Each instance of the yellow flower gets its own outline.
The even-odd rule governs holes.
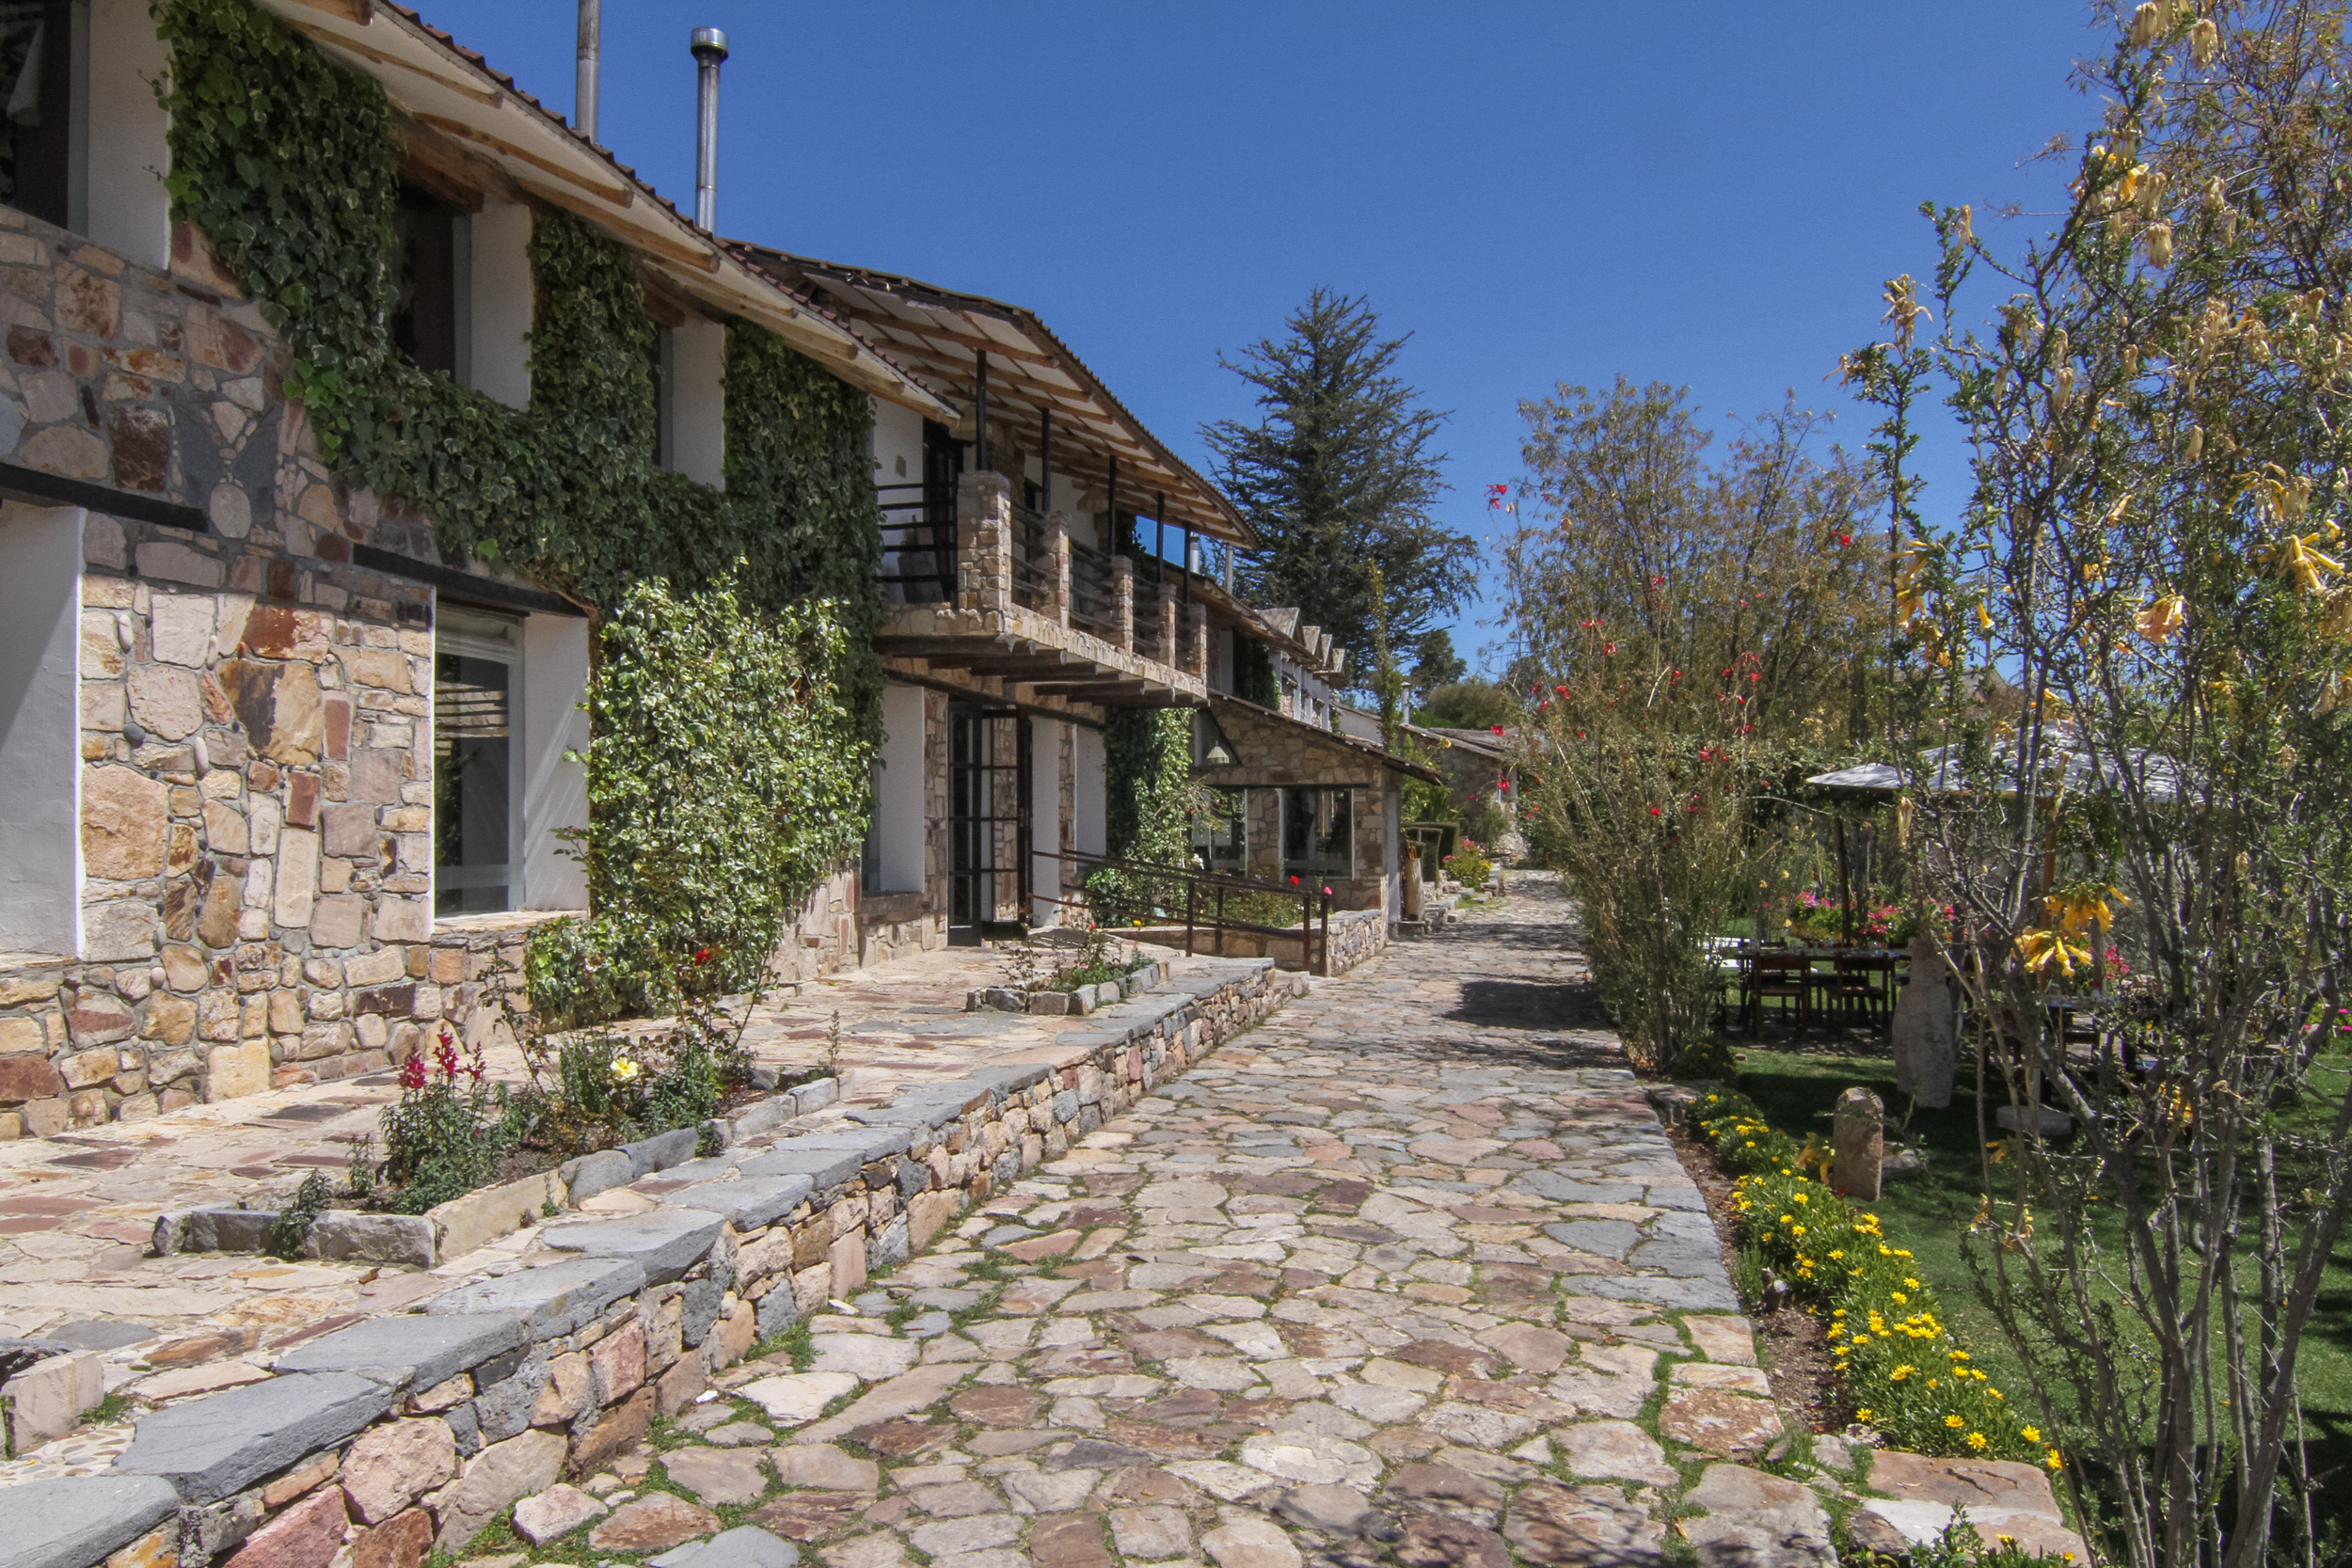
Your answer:
[[[1866,1421],[1871,1419],[1874,1413],[1867,1407],[1856,1409],[1855,1414],[1857,1419]]]
[[[2054,1448],[2047,1450],[2045,1462],[2048,1468],[2055,1472],[2061,1468],[2062,1463],[2059,1451]]]
[[[1920,1288],[1919,1282],[1915,1278],[1906,1277],[1903,1281],[1905,1288],[1911,1290],[1916,1290]]]
[[[1980,1451],[1988,1446],[1988,1440],[1981,1432],[1973,1432],[1968,1434],[1966,1441],[1969,1447],[1973,1449]]]
[[[642,1071],[640,1065],[631,1058],[624,1055],[613,1057],[610,1067],[610,1073],[612,1078],[623,1083],[633,1081]]]
[[[2041,1439],[2041,1433],[2036,1427],[2028,1425],[2021,1429],[2021,1435],[2027,1443],[2038,1443]]]
[[[1900,1382],[1906,1379],[1915,1371],[1915,1368],[1908,1364],[1904,1364],[1897,1367],[1889,1375],[1891,1381]]]
[[[1842,1259],[1844,1253],[1841,1249],[1830,1251],[1827,1255],[1833,1260]]]
[[[1960,1429],[1966,1424],[1964,1418],[1959,1415],[1955,1414],[1946,1417],[1946,1425],[1952,1429]]]
[[[1907,1305],[1909,1297],[1902,1292],[1890,1292],[1890,1299],[1898,1305]]]

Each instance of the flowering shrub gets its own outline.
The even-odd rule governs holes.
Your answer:
[[[1885,1433],[1898,1446],[1916,1452],[2024,1460],[2058,1471],[2062,1457],[2023,1411],[2013,1409],[1945,1325],[1932,1288],[1916,1275],[1911,1251],[1891,1245],[1877,1215],[1857,1211],[1827,1184],[1804,1173],[1819,1157],[1764,1121],[1754,1103],[1737,1093],[1716,1092],[1697,1106],[1697,1125],[1724,1168],[1740,1173],[1734,1197],[1741,1238],[1788,1284],[1798,1303],[1821,1320],[1840,1380],[1857,1405],[1855,1417]]]
[[[514,1141],[508,1086],[489,1083],[479,1045],[461,1053],[445,1024],[431,1053],[420,1050],[400,1069],[400,1100],[383,1109],[379,1123],[385,1152],[382,1175],[399,1187],[389,1205],[394,1212],[417,1214],[494,1180]]]
[[[1494,862],[1483,852],[1483,846],[1467,836],[1458,839],[1456,852],[1445,857],[1440,864],[1466,887],[1472,889],[1483,889],[1491,879]]]

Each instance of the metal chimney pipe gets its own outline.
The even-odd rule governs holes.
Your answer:
[[[591,143],[596,143],[600,52],[600,0],[579,0],[574,127]]]
[[[695,222],[703,230],[715,232],[715,197],[719,75],[721,64],[729,56],[725,32],[714,27],[699,27],[692,30],[690,48],[698,64],[698,78]]]

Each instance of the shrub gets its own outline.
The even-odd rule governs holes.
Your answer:
[[[1483,889],[1490,882],[1495,863],[1469,840],[1465,839],[1462,847],[1454,854],[1445,857],[1442,865],[1467,888]]]

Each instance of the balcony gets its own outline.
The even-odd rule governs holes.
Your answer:
[[[1007,480],[987,472],[962,476],[951,494],[944,483],[879,486],[884,520],[882,578],[885,618],[876,647],[892,672],[1045,708],[1154,706],[1196,704],[1206,696],[1207,622],[1203,606],[1184,601],[1180,586],[1137,578],[1130,559],[1106,554],[1073,537],[1069,514],[1040,515],[1013,505]]]

